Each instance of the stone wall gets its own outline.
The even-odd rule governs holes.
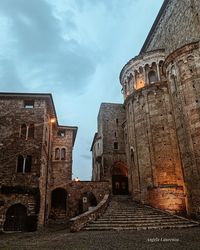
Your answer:
[[[200,2],[197,0],[168,0],[170,1],[164,0],[168,3],[161,16],[159,21],[150,36],[146,45],[143,49],[142,52],[150,51],[161,48],[165,49],[167,54],[188,43],[196,41],[200,39]]]
[[[37,215],[39,211],[40,203],[40,201],[39,192],[36,190],[35,194],[23,194],[11,192],[7,194],[1,190],[0,191],[0,231],[4,229],[3,228],[6,218],[6,213],[8,209],[9,208],[14,205],[19,204],[20,204],[24,205],[27,209],[27,214],[28,218],[33,217],[35,217],[35,223],[37,223]],[[36,225],[32,225],[31,227],[36,227]]]
[[[56,115],[51,95],[47,94],[29,94],[0,93],[0,181],[0,202],[1,206],[0,213],[0,217],[4,218],[8,206],[17,202],[29,207],[29,202],[38,217],[37,221],[39,225],[45,225],[51,205],[51,189],[57,188],[57,185],[66,185],[71,178],[72,160],[72,151],[77,129],[76,127],[60,126],[56,120]],[[55,146],[65,150],[64,159],[59,158],[58,160],[53,159]],[[31,202],[32,195],[29,191],[33,189],[38,189],[37,202]],[[26,156],[32,156],[31,168],[26,172]],[[22,155],[23,161],[23,167],[17,171],[18,155]],[[61,136],[56,133],[60,130],[65,130],[65,136]],[[2,188],[10,191],[12,193],[1,193]],[[34,129],[30,130],[32,124],[34,124]]]
[[[122,104],[102,103],[99,111],[98,120],[98,134],[102,139],[101,147],[102,146],[101,153],[102,151],[101,160],[101,165],[103,169],[101,176],[101,180],[107,180],[111,179],[111,169],[117,161],[121,161],[126,164],[125,148],[124,139],[124,135],[123,124],[125,120],[125,112],[124,108]]]
[[[143,203],[152,204],[160,201],[160,187],[175,186],[181,190],[184,198],[183,179],[179,150],[170,96],[166,79],[162,72],[162,68],[165,58],[165,54],[163,50],[156,50],[138,56],[129,61],[124,67],[120,75],[120,79],[124,92],[126,115],[126,122],[124,128],[125,133],[126,151],[129,169],[129,179],[131,182],[131,187],[133,198]],[[174,195],[176,198],[176,191],[171,189],[170,193],[174,191]],[[168,195],[165,199],[170,199]],[[154,190],[153,194],[150,190]]]
[[[64,128],[62,130],[59,128],[55,128],[57,129],[54,129],[53,137],[52,154],[52,167],[51,182],[51,186],[56,186],[62,184],[64,184],[72,178],[72,159],[73,139],[73,130],[68,129]],[[56,149],[60,150],[60,156],[57,160],[56,158]],[[64,136],[62,136],[58,134],[59,130],[63,131],[65,132]],[[66,157],[62,158],[62,152],[63,148],[65,151],[65,156]]]
[[[93,221],[99,218],[105,211],[108,206],[109,202],[109,194],[106,194],[102,200],[98,203],[98,205],[91,210],[84,213],[71,219],[70,222],[70,232],[75,232],[79,231],[91,221]]]
[[[148,204],[148,190],[152,187],[158,187],[161,185],[166,185],[171,184],[179,186],[183,186],[183,181],[181,169],[181,165],[176,136],[174,123],[168,90],[165,82],[152,85],[145,89],[140,90],[131,97],[131,96],[126,100],[127,120],[127,127],[129,136],[128,141],[129,166],[132,171],[130,173],[132,181],[134,198]]]
[[[181,48],[170,54],[165,63],[167,77],[168,77],[169,86],[174,114],[177,134],[178,138],[185,182],[186,183],[188,202],[188,212],[194,214],[199,214],[200,206],[200,187],[199,183],[200,179],[200,86],[200,53],[199,42],[197,43],[189,44]]]
[[[111,188],[108,182],[100,182],[80,181],[71,181],[63,185],[58,186],[55,188],[61,188],[65,190],[67,194],[66,204],[67,204],[66,214],[66,218],[71,218],[76,216],[80,214],[80,206],[83,201],[82,198],[83,200],[84,195],[87,196],[86,194],[92,193],[94,196],[96,200],[97,204],[102,200],[105,194],[109,194],[111,189]],[[53,191],[52,189],[51,192]]]
[[[28,109],[24,108],[23,103],[23,99],[15,99],[11,98],[7,100],[1,97],[0,104],[0,134],[1,132],[0,140],[2,144],[0,154],[0,174],[1,184],[8,185],[18,185],[16,184],[25,185],[36,186],[39,184],[40,168],[41,150],[43,141],[42,141],[44,118],[44,110],[43,105],[45,104],[36,100],[34,109]],[[28,154],[32,156],[32,163],[31,172],[25,174],[21,173],[17,173],[17,161],[18,155],[23,155],[25,158]],[[26,139],[20,136],[22,123],[28,125],[35,124],[34,138],[30,138]]]
[[[170,186],[168,187],[161,187],[154,189],[149,190],[148,195],[149,193],[149,202],[153,207],[161,209],[167,211],[171,213],[175,213],[181,215],[186,215],[185,210],[186,212],[185,199],[183,187],[176,187]]]

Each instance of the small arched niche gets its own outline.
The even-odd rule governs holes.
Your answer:
[[[156,71],[152,70],[148,73],[148,78],[149,84],[152,84],[157,82],[158,80],[157,74]]]

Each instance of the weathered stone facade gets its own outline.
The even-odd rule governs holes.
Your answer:
[[[171,96],[171,100],[173,108],[176,130],[181,158],[188,203],[188,211],[193,214],[199,215],[200,209],[200,86],[200,45],[198,41],[197,43],[188,44],[176,50],[167,57],[165,61],[165,71],[167,76],[169,89]]]
[[[199,125],[200,121],[198,104],[199,102],[199,90],[198,86],[199,78],[199,45],[200,23],[199,17],[200,3],[194,0],[189,1],[165,0],[152,28],[143,46],[139,56],[129,61],[123,69],[120,76],[120,80],[123,86],[125,98],[128,138],[127,156],[129,160],[129,169],[134,170],[129,172],[133,179],[132,191],[134,199],[138,199],[139,193],[139,200],[160,208],[175,212],[182,211],[186,208],[188,214],[198,216],[200,203],[199,198],[200,191],[199,186]],[[138,79],[139,74],[140,82]]]
[[[129,190],[135,200],[166,210],[177,213],[187,211],[187,215],[193,215],[199,218],[200,204],[200,188],[199,184],[200,180],[199,173],[200,169],[200,114],[199,110],[200,94],[199,82],[200,76],[199,39],[200,41],[200,2],[197,0],[165,0],[144,44],[139,55],[129,61],[123,68],[120,74],[120,81],[123,87],[124,103],[126,114],[126,122],[123,124],[126,156],[127,160],[129,180]],[[108,139],[105,143],[110,143]]]
[[[125,171],[121,169],[125,169],[127,172],[127,168],[125,151],[124,134],[123,125],[125,121],[125,110],[123,105],[121,104],[106,103],[102,103],[99,110],[98,119],[98,132],[95,134],[91,149],[92,153],[93,163],[93,169],[92,180],[99,181],[106,180],[111,183],[113,181],[112,178],[113,175],[120,175],[120,171]]]
[[[121,82],[123,87],[124,93],[126,111],[127,149],[126,153],[130,167],[129,172],[132,185],[132,192],[134,199],[138,200],[144,203],[155,204],[155,206],[164,208],[164,204],[160,205],[160,203],[156,204],[155,199],[156,195],[162,192],[163,197],[165,201],[165,209],[171,210],[172,204],[174,209],[177,205],[172,203],[177,202],[176,198],[170,201],[170,205],[166,198],[168,197],[168,192],[176,193],[176,189],[179,189],[179,193],[178,204],[181,203],[182,210],[185,211],[185,203],[181,165],[175,130],[175,126],[172,112],[172,108],[166,79],[162,72],[162,66],[165,58],[163,50],[156,50],[158,51],[148,52],[133,59],[124,67],[121,76]],[[167,189],[164,193],[161,191]],[[159,188],[159,192],[155,191]],[[180,206],[176,208],[179,210]]]
[[[72,166],[72,150],[76,135],[77,127],[67,127],[58,125],[56,114],[52,98],[50,94],[30,94],[0,93],[0,190],[0,224],[1,230],[5,224],[5,220],[8,225],[6,230],[11,230],[12,224],[16,223],[11,218],[20,213],[20,208],[27,216],[26,221],[22,221],[18,223],[22,228],[20,230],[24,230],[31,216],[35,218],[32,228],[35,229],[37,224],[42,225],[46,224],[51,208],[51,190],[55,189],[59,183],[60,186],[71,180]],[[57,155],[58,159],[55,160],[55,148],[58,148]]]
[[[200,7],[199,0],[165,0],[159,14],[142,48],[141,53],[144,53],[148,51],[152,51],[158,49],[165,49],[167,55],[172,52],[181,47],[192,42],[198,41],[200,38],[200,14],[199,16],[200,11]]]

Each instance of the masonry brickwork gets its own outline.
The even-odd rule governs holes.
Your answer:
[[[91,149],[93,153],[93,171],[92,180],[110,180],[112,175],[112,171],[114,167],[117,162],[122,162],[126,165],[125,147],[124,140],[124,134],[122,126],[125,120],[125,110],[123,104],[102,103],[99,111],[98,118],[98,131],[95,135]]]
[[[27,213],[27,221],[31,215],[35,217],[35,224],[43,225],[46,224],[51,207],[51,189],[57,188],[57,183],[64,184],[71,179],[72,167],[72,151],[77,129],[76,127],[71,127],[59,126],[57,120],[52,98],[50,94],[26,94],[0,93],[0,140],[1,144],[0,157],[0,214],[0,224],[2,229],[6,220],[12,220],[15,214],[8,216],[9,211],[19,213],[18,209],[23,206]],[[57,155],[57,160],[55,160],[55,148],[58,148]],[[26,222],[22,221],[20,227],[24,223],[24,228]],[[9,231],[9,224],[7,221],[8,227]]]
[[[200,189],[199,185],[200,179],[199,173],[200,169],[200,115],[199,111],[200,95],[200,60],[199,56],[200,22],[199,16],[200,4],[199,0],[165,0],[157,17],[141,50],[139,55],[130,60],[123,68],[120,74],[120,80],[123,90],[126,119],[123,125],[126,156],[126,160],[128,168],[129,182],[129,190],[135,200],[172,212],[179,213],[186,211],[188,215],[200,218]]]

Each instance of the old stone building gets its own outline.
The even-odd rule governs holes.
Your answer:
[[[123,161],[127,163],[129,182],[129,190],[134,200],[176,213],[186,213],[191,216],[199,217],[200,213],[200,119],[200,19],[200,0],[165,0],[157,17],[138,56],[130,60],[123,68],[120,74],[120,82],[122,86],[124,98],[125,120],[123,124],[124,135],[121,135],[121,141],[124,137],[124,150],[127,158]],[[99,134],[99,127],[107,126],[105,120],[98,120],[98,131],[93,144],[93,156],[95,156],[94,145],[105,136],[111,136],[105,131]],[[93,162],[94,180],[97,166],[98,157]],[[107,112],[109,120],[114,120],[117,115]],[[110,143],[111,137],[103,143]],[[112,123],[108,131],[114,129]],[[110,163],[107,168],[112,168]]]
[[[122,104],[102,103],[99,111],[98,118],[98,133],[95,134],[91,148],[92,154],[93,167],[92,180],[95,181],[106,180],[112,182],[113,192],[116,193],[116,188],[120,192],[125,194],[128,190],[128,171],[126,163],[125,147],[124,138],[124,133],[122,125],[125,120],[125,110]]]
[[[77,127],[63,126],[59,126],[53,101],[51,94],[28,94],[6,93],[0,93],[0,184],[0,228],[6,230],[34,230],[38,224],[43,225],[47,223],[47,219],[52,209],[57,213],[59,208],[59,213],[65,212],[66,195],[65,190],[61,187],[71,180],[72,174],[72,151],[77,131]]]

